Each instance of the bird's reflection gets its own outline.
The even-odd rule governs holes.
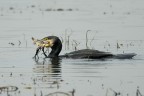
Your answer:
[[[34,74],[34,79],[33,77],[34,84],[44,84],[46,83],[47,85],[51,85],[55,83],[58,83],[59,80],[61,80],[61,59],[59,58],[43,58],[45,59],[40,58],[36,58],[34,59],[35,63],[33,70]]]

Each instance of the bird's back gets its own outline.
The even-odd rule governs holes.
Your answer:
[[[100,51],[91,49],[84,49],[76,51],[75,51],[68,53],[66,53],[66,57],[73,58],[81,59],[86,58],[93,59],[97,59],[109,57],[113,56],[111,53],[107,52]]]

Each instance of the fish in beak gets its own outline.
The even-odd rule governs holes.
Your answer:
[[[45,38],[44,38],[40,40],[36,39],[33,37],[32,38],[33,43],[39,47],[44,47],[48,48],[53,46],[53,41],[54,43],[53,39]]]

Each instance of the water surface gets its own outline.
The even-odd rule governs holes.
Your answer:
[[[4,1],[0,0],[0,95],[3,96],[59,96],[67,95],[66,96],[72,95],[77,96],[111,96],[115,95],[128,96],[135,96],[138,89],[143,95],[144,89],[144,64],[143,66],[144,58],[144,40],[143,38],[144,24],[143,20],[144,14],[143,0],[115,0],[89,0],[91,1],[83,0],[45,0],[41,1],[37,0],[29,0],[25,1],[21,0],[6,0]],[[36,47],[32,44],[31,37],[34,37],[40,39],[46,36],[53,35],[59,36],[62,41],[63,39],[63,49],[61,55],[76,49],[82,49],[86,48],[86,32],[89,30],[88,34],[88,46],[90,49],[94,49],[111,52],[115,54],[120,53],[137,53],[137,56],[132,59],[119,60],[117,59],[97,60],[83,59],[52,59],[46,58],[46,60],[41,52],[39,55],[40,59],[33,59]],[[19,88],[16,91],[15,88]],[[69,39],[69,44],[67,43]]]

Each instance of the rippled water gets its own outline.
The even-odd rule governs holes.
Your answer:
[[[144,20],[144,9],[142,0],[99,0],[89,0],[91,1],[83,0],[43,0],[43,2],[39,0],[1,0],[0,3],[0,96],[119,96],[139,96],[135,93],[139,91],[143,96],[144,92],[144,64],[144,41],[143,36],[144,26],[143,18]],[[41,52],[39,55],[40,59],[33,59],[34,54],[36,49],[32,43],[31,36],[39,39],[51,35],[55,35],[59,37],[63,42],[63,49],[61,53],[62,54],[72,51],[76,49],[84,49],[86,45],[86,32],[89,30],[88,35],[88,47],[91,49],[95,49],[103,51],[108,51],[114,53],[134,53],[138,54],[132,59],[107,59],[103,60],[81,59],[62,59],[58,58],[52,59],[46,58],[46,60]],[[60,9],[64,11],[58,11],[57,9]]]
[[[1,56],[2,60],[0,66],[0,82],[1,86],[14,86],[18,87],[18,91],[11,92],[1,91],[2,96],[6,96],[9,94],[13,96],[68,96],[72,96],[72,92],[75,96],[99,96],[99,95],[103,96],[108,95],[106,96],[111,96],[115,94],[115,92],[120,93],[121,96],[124,95],[130,95],[135,96],[137,88],[139,87],[140,92],[143,92],[144,88],[143,84],[144,82],[144,77],[143,70],[144,68],[143,63],[143,59],[137,59],[136,57],[133,59],[118,60],[118,59],[95,60],[89,59],[68,59],[62,58],[64,59],[56,58],[52,59],[46,58],[45,60],[41,54],[40,58],[34,59],[29,54],[33,53],[33,48],[6,48],[9,53],[9,57],[8,58],[7,52],[1,52],[1,54],[5,54],[7,56],[3,57]],[[23,54],[26,53],[28,54]]]

